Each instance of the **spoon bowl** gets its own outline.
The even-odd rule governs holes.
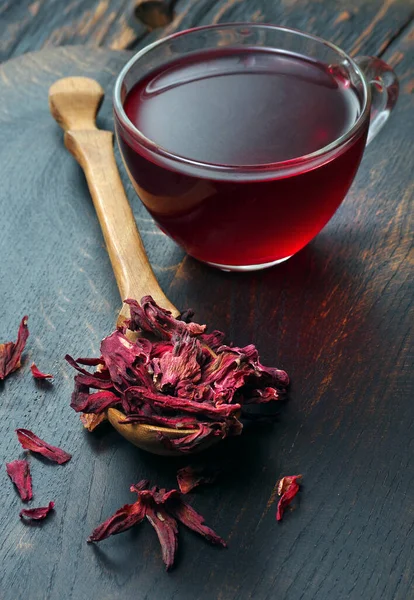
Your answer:
[[[184,429],[177,430],[169,428],[139,423],[133,423],[119,424],[125,416],[120,410],[113,408],[109,408],[107,412],[107,417],[112,426],[126,439],[133,444],[138,447],[154,454],[166,456],[181,456],[182,452],[168,448],[162,444],[158,438],[158,434],[162,433],[171,440],[178,439],[183,436],[193,434],[194,430]],[[209,438],[203,443],[197,446],[194,452],[195,454],[218,442],[216,438]]]

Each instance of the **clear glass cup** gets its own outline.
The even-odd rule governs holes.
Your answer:
[[[203,27],[180,32],[148,46],[136,54],[123,68],[116,81],[114,93],[114,111],[116,135],[126,169],[139,197],[160,228],[195,258],[225,270],[246,271],[264,268],[285,261],[312,240],[331,218],[343,200],[357,172],[366,144],[370,142],[387,120],[398,98],[398,80],[391,67],[376,57],[360,57],[353,60],[338,47],[320,38],[288,28],[255,24],[229,24]],[[131,89],[148,74],[180,61],[191,60],[201,52],[243,52],[251,49],[266,49],[315,61],[351,85],[359,104],[358,114],[351,126],[337,139],[311,153],[281,161],[246,165],[202,162],[189,156],[182,156],[146,137],[128,117],[124,109],[124,101]]]

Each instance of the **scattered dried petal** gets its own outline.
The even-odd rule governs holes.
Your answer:
[[[28,316],[24,316],[20,324],[16,342],[8,342],[0,344],[0,380],[4,380],[9,374],[21,367],[21,358],[29,333],[27,325]]]
[[[203,523],[205,519],[183,500],[179,491],[175,490],[166,491],[155,486],[150,489],[148,480],[144,479],[138,483],[131,486],[130,490],[138,495],[138,500],[133,504],[124,506],[105,522],[96,528],[88,540],[88,542],[100,541],[112,535],[120,533],[141,522],[145,516],[155,530],[161,545],[163,558],[167,571],[173,565],[177,548],[177,537],[178,533],[177,520],[204,537],[212,543],[226,547],[225,541]]]
[[[20,428],[15,430],[19,441],[23,448],[42,455],[50,460],[59,464],[63,464],[71,459],[71,455],[60,448],[52,446],[34,434],[29,430]]]
[[[99,426],[99,425],[107,420],[106,414],[102,413],[101,414],[81,413],[80,418],[84,426],[87,430],[91,432]]]
[[[112,535],[115,535],[123,532],[129,529],[135,525],[141,523],[145,516],[146,512],[146,508],[139,498],[138,501],[133,504],[127,504],[117,511],[103,523],[96,528],[88,539],[87,542],[97,542],[107,538]]]
[[[39,379],[52,379],[55,377],[51,374],[46,374],[40,371],[35,364],[36,363],[32,363],[31,367],[31,371],[34,378]]]
[[[54,509],[54,502],[52,501],[45,507],[41,507],[21,510],[19,514],[20,518],[24,520],[24,518],[31,520],[41,520],[45,519],[50,512]]]
[[[29,464],[27,460],[15,460],[9,463],[6,463],[6,469],[7,473],[17,489],[22,501],[27,502],[33,498],[32,487],[32,482]]]
[[[168,571],[171,568],[174,562],[176,552],[178,543],[178,529],[176,520],[165,511],[165,509],[160,506],[153,506],[149,505],[146,509],[146,517],[156,531],[162,550],[162,557]]]
[[[192,465],[179,469],[177,473],[177,479],[180,490],[183,494],[186,494],[199,485],[204,483],[205,484],[213,483],[217,478],[219,471],[210,469],[210,468],[203,466],[190,466]]]
[[[278,521],[281,521],[284,513],[285,508],[292,502],[299,490],[299,484],[297,483],[302,477],[302,475],[298,475],[294,476],[286,476],[280,479],[278,483],[278,489],[277,487],[278,495],[281,497],[278,503],[277,509],[277,513],[276,517]]]
[[[206,538],[211,543],[225,547],[227,547],[226,542],[211,529],[204,524],[204,518],[198,513],[187,503],[181,498],[178,491],[174,490],[175,494],[171,493],[165,504],[167,510],[171,514],[179,521],[192,530]]]

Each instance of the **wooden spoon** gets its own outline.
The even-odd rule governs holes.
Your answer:
[[[140,299],[146,295],[151,295],[158,304],[178,316],[179,312],[161,290],[150,265],[120,178],[113,151],[113,132],[100,130],[95,125],[96,116],[104,96],[103,88],[94,80],[82,77],[70,77],[59,80],[52,85],[49,91],[49,106],[52,115],[65,132],[64,141],[65,145],[83,169],[101,227],[122,300],[129,298]],[[107,412],[108,420],[119,433],[136,446],[156,454],[167,455],[179,455],[181,452],[168,450],[156,435],[160,432],[172,440],[191,434],[194,430],[179,430],[143,424],[120,424],[119,421],[125,416],[121,411],[110,408]],[[117,325],[122,324],[129,316],[129,307],[124,303],[118,316]],[[197,452],[217,441],[213,438],[200,445]]]

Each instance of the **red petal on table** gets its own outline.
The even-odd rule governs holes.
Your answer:
[[[4,380],[8,375],[20,367],[21,363],[20,361],[29,333],[27,326],[28,317],[24,316],[20,324],[16,342],[7,342],[0,345],[0,380]]]
[[[42,455],[50,460],[59,464],[63,464],[71,459],[71,454],[70,454],[59,448],[51,445],[44,441],[27,429],[16,429],[16,433],[19,441],[23,448]]]
[[[20,518],[25,518],[31,520],[41,520],[45,519],[50,512],[54,509],[54,502],[52,501],[45,507],[41,507],[29,509],[25,509],[21,510],[19,514]]]
[[[159,505],[151,504],[146,507],[146,516],[148,520],[154,528],[157,534],[162,550],[162,557],[168,571],[174,563],[178,542],[178,529],[176,520],[165,511],[166,510]]]
[[[162,550],[162,557],[167,569],[171,568],[174,562],[178,541],[178,528],[176,519],[181,521],[185,525],[215,544],[219,544],[225,547],[226,543],[212,530],[204,525],[204,518],[182,500],[180,492],[174,489],[167,491],[156,486],[149,489],[149,481],[145,479],[130,487],[130,491],[138,493],[138,499],[136,503],[124,506],[108,519],[94,530],[87,542],[93,542],[102,540],[110,536],[123,532],[142,521],[145,516],[156,531]]]
[[[177,475],[177,479],[180,490],[183,494],[186,494],[199,485],[203,483],[213,483],[216,479],[218,474],[218,470],[214,471],[205,467],[199,467],[188,466],[178,470]]]
[[[99,414],[85,413],[81,413],[80,419],[86,429],[91,432],[96,428],[103,422],[107,420],[107,416],[103,413]]]
[[[146,506],[139,500],[133,504],[125,505],[117,511],[110,517],[93,531],[87,542],[97,542],[107,538],[112,535],[116,535],[125,531],[137,524],[141,523],[145,516],[146,512]]]
[[[16,460],[6,464],[6,469],[7,473],[17,489],[22,501],[26,502],[32,499],[33,495],[32,490],[32,482],[28,460]]]
[[[292,502],[299,490],[299,484],[297,483],[302,477],[302,475],[296,475],[294,476],[286,476],[279,480],[278,485],[278,495],[281,496],[277,508],[277,512],[276,517],[278,521],[281,521],[284,513],[285,508]]]
[[[39,379],[53,379],[54,376],[51,374],[46,374],[40,371],[37,366],[33,362],[31,366],[31,371],[34,378]]]
[[[226,542],[211,529],[204,524],[204,518],[198,513],[188,504],[182,500],[177,492],[177,494],[167,493],[169,497],[165,499],[165,505],[169,513],[182,523],[187,527],[203,536],[211,543],[227,547]]]

